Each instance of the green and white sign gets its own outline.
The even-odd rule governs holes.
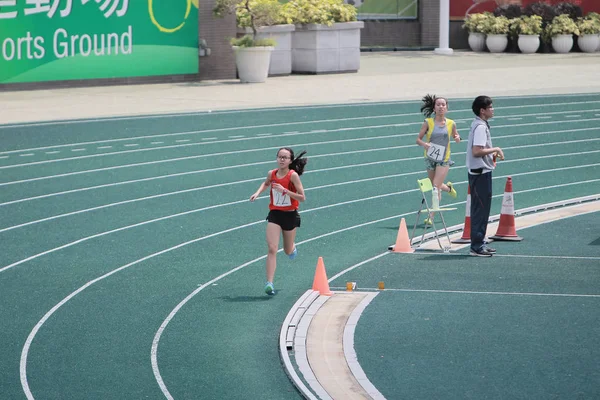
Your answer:
[[[7,83],[130,77],[198,73],[198,0],[0,0],[0,85]]]
[[[358,20],[376,20],[399,19],[416,19],[418,15],[418,0],[344,0],[346,3],[351,4],[358,8]]]

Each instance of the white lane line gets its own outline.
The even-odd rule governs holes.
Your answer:
[[[40,253],[18,261],[4,267],[0,268],[0,273],[24,263],[40,257],[72,246],[99,237],[152,223],[199,212],[231,205],[243,203],[249,201],[246,199],[214,205],[178,213],[122,227],[92,235]],[[415,192],[419,189],[411,189],[402,191],[388,193],[336,203],[304,210],[303,213],[307,213],[330,208],[393,196]],[[600,181],[600,178],[598,179],[548,186],[513,192],[516,194],[536,191],[547,190],[590,183]],[[516,174],[511,174],[510,176],[530,175],[539,171]],[[446,204],[448,206],[457,206],[465,203],[465,201]],[[496,180],[505,178],[509,176],[500,176],[492,178]],[[493,195],[493,198],[501,198],[504,194]],[[462,181],[455,184],[463,184],[467,181]],[[412,211],[402,215],[411,215]],[[259,199],[266,199],[266,195]],[[264,222],[264,219],[256,222]]]
[[[258,177],[244,180],[218,184],[155,195],[108,204],[57,215],[16,225],[0,229],[0,233],[11,230],[66,217],[126,204],[169,196],[222,187],[262,180],[262,177]],[[406,176],[417,175],[422,172],[419,171],[388,175],[334,183],[330,183],[326,185],[307,188],[306,192],[318,189],[336,187],[351,184],[368,182],[377,180],[388,179]],[[521,175],[526,175],[538,173],[553,173],[559,171],[599,166],[600,163],[593,164],[581,165],[527,172]],[[331,168],[309,171],[315,173],[329,171]],[[532,158],[522,158],[524,159],[512,160],[512,162],[521,161],[530,161]],[[15,203],[14,202],[1,203],[0,206]],[[35,198],[49,197],[47,195],[43,195]],[[513,176],[519,176],[522,174],[517,174]],[[455,182],[456,185],[461,182]],[[340,167],[332,167],[336,169]]]
[[[514,121],[521,120],[524,118],[518,117],[516,118],[507,118],[507,120]]]
[[[381,115],[343,118],[319,120],[289,122],[272,124],[268,124],[244,126],[239,126],[227,128],[218,128],[202,130],[169,133],[123,138],[102,140],[50,146],[37,148],[0,152],[0,154],[5,154],[23,151],[43,150],[52,148],[74,146],[81,146],[90,144],[109,143],[142,139],[146,139],[204,133],[254,129],[259,128],[278,127],[290,125],[302,125],[322,123],[340,122],[358,120],[365,120],[386,118],[409,117],[415,116],[415,113],[406,113],[402,114],[387,114]],[[547,104],[533,105],[511,106],[501,107],[504,109],[518,109],[534,107],[569,105],[600,103],[600,101],[580,102]],[[495,119],[513,117],[536,116],[540,113],[536,113],[516,115],[495,116]],[[460,110],[453,110],[453,114],[463,112],[468,113],[472,113],[472,109],[464,109]],[[556,111],[551,114],[561,114],[570,113],[573,111]],[[596,109],[590,109],[588,112],[599,111]],[[293,131],[288,133],[298,133],[297,131]],[[468,118],[469,122],[473,118]]]
[[[447,294],[474,294],[493,295],[516,296],[537,296],[560,297],[579,297],[600,298],[600,294],[583,294],[561,293],[547,293],[525,292],[507,292],[485,291],[450,290],[422,289],[418,289],[386,288],[385,291],[406,292],[434,293]]]
[[[142,163],[127,164],[116,166],[75,172],[50,176],[40,177],[17,181],[0,183],[0,186],[33,181],[80,174],[145,165],[173,162],[185,160],[219,156],[233,154],[263,151],[280,148],[277,146],[225,152],[206,154],[153,161]],[[413,133],[406,133],[404,134],[388,135],[371,137],[367,137],[339,140],[333,140],[317,142],[299,143],[294,144],[294,146],[303,146],[329,144],[356,141],[362,141],[404,137],[413,135]],[[539,132],[524,134],[519,136],[528,136],[543,135],[566,132],[572,133],[577,132],[587,132],[599,130],[600,127],[586,128]],[[53,162],[53,161],[44,161],[0,167],[0,170],[22,166],[29,166],[37,164]],[[554,120],[553,122],[531,123],[515,125],[497,126],[495,128],[535,125],[551,124],[555,124]],[[141,150],[132,150],[102,154],[100,156],[128,153],[148,150],[152,149],[143,149]],[[371,126],[369,129],[397,127],[404,124],[391,124],[393,125]],[[348,131],[364,129],[364,127],[359,128],[345,128],[332,130],[329,132],[340,131]],[[79,157],[72,157],[55,161],[64,161],[88,158],[93,156],[83,156]],[[496,136],[495,140],[514,137],[514,135]],[[186,144],[182,145],[168,146],[162,148],[182,146],[189,146],[192,144]],[[218,141],[213,143],[219,143],[228,141]],[[408,125],[415,125],[413,123]]]
[[[20,199],[14,200],[0,204],[2,206],[31,200],[57,196],[84,191],[121,185],[148,181],[160,179],[164,179],[200,173],[213,172],[219,170],[231,169],[264,164],[268,164],[271,161],[263,161],[261,162],[236,165],[224,167],[191,171],[160,176],[106,184],[52,193]],[[362,150],[315,155],[311,156],[312,158],[329,157],[380,151],[388,151],[403,148],[411,147],[414,145],[399,146],[379,148],[374,148]],[[530,147],[536,147],[548,145],[563,145],[568,143],[587,142],[600,140],[600,138],[594,139],[584,139],[576,141],[561,141],[542,144],[507,147],[505,149],[518,149]],[[418,159],[420,157],[411,157],[409,158],[386,160],[352,165],[351,167],[355,167],[395,162],[409,161]],[[564,153],[538,157],[541,159],[553,156],[557,157],[582,154],[583,153]],[[524,159],[516,159],[514,160],[507,160],[504,162],[517,162]],[[327,171],[338,169],[335,167],[322,170]],[[459,155],[464,154],[464,152],[455,152],[455,155]],[[593,153],[599,151],[589,151],[584,153]],[[312,173],[317,172],[313,170],[306,173]],[[0,184],[1,187],[6,184]],[[536,157],[530,159],[536,159]]]
[[[61,152],[59,151],[47,151],[49,152],[45,152],[45,154],[57,154]]]
[[[164,142],[162,141],[154,141],[149,144],[155,145],[158,144],[164,144]]]
[[[105,149],[109,149],[113,147],[114,146],[100,146],[98,147],[97,148],[97,149],[101,149],[101,150]]]
[[[190,139],[180,139],[175,141],[177,143],[191,142],[190,141],[192,140]]]
[[[9,158],[9,156],[0,156],[0,159],[4,159]]]
[[[71,149],[72,152],[79,152],[87,150],[84,148],[77,148],[75,149]]]
[[[582,116],[580,115],[565,115],[565,118],[579,118]]]
[[[267,107],[244,109],[236,109],[205,111],[199,111],[184,113],[153,114],[133,116],[111,116],[99,118],[89,118],[70,120],[48,121],[20,123],[16,123],[7,125],[0,125],[0,129],[18,127],[25,127],[68,124],[79,124],[99,122],[104,123],[114,121],[127,120],[150,119],[181,117],[195,117],[208,116],[210,112],[214,115],[218,114],[245,113],[255,113],[259,111],[273,112],[276,111],[290,111],[306,109],[324,109],[333,108],[364,107],[401,104],[410,104],[416,102],[413,100],[389,100],[387,101],[328,104],[322,104],[307,106]],[[572,104],[585,104],[594,103],[597,101],[591,101],[587,102],[552,103],[544,104],[527,104],[519,106],[504,106],[501,108],[520,108]],[[530,95],[526,96],[498,96],[497,99],[525,99],[556,98],[556,95]],[[564,94],[559,97],[590,97],[590,93],[576,93],[574,94]]]
[[[30,390],[27,378],[27,359],[31,345],[37,333],[48,319],[61,307],[65,304],[72,298],[90,286],[101,280],[129,267],[154,257],[202,240],[264,222],[262,220],[239,226],[188,241],[152,254],[125,265],[114,270],[87,283],[66,297],[49,311],[42,318],[33,329],[28,336],[21,353],[20,364],[20,378],[23,389],[28,399],[34,399],[33,395]],[[314,237],[297,243],[297,245],[306,243],[339,233],[380,222],[413,214],[412,210],[411,212],[375,220],[345,228]],[[198,288],[176,307],[178,310],[197,293],[209,285],[236,271],[244,267],[267,257],[262,256],[227,272],[217,277]],[[151,357],[153,365],[152,365],[157,381],[162,382],[156,361],[157,347],[160,335],[157,335],[153,341],[152,352],[154,356]],[[303,211],[307,212],[330,207],[336,205],[332,205]],[[169,395],[166,386],[160,388],[165,395]],[[168,323],[166,319],[161,326],[164,330]],[[170,313],[171,320],[177,311]],[[356,201],[344,202],[351,203]]]
[[[215,137],[204,137],[206,138],[201,138],[201,140],[206,141],[212,140],[216,140],[219,138]]]
[[[523,258],[554,259],[558,259],[579,260],[600,260],[600,257],[577,256],[561,256],[539,255],[519,255],[501,254],[497,257],[510,257]]]
[[[27,359],[31,345],[37,333],[49,318],[62,306],[75,296],[94,284],[114,274],[132,266],[152,258],[197,242],[226,233],[234,231],[261,223],[264,223],[264,220],[254,222],[239,226],[198,238],[191,240],[149,255],[118,268],[87,283],[66,297],[43,316],[30,333],[27,338],[21,353],[20,364],[20,378],[23,389],[28,399],[34,398],[29,386],[27,378]],[[412,211],[408,213],[397,215],[367,222],[320,235],[297,243],[299,245],[307,243],[340,233],[407,215],[413,214]],[[215,278],[196,289],[194,295],[204,288],[217,281],[245,267],[266,257],[266,254]],[[303,210],[304,214],[310,210]],[[189,298],[194,297],[191,294]]]
[[[537,119],[549,119],[553,117],[550,116],[536,116]]]
[[[34,153],[24,153],[26,154],[21,154],[18,156],[23,157],[29,157],[34,156]]]
[[[259,133],[255,135],[257,136],[261,136],[265,137],[267,136],[271,136],[274,134],[268,133]]]
[[[138,144],[133,143],[129,144],[125,144],[124,147],[136,147],[140,145]]]
[[[67,193],[117,185],[147,181],[157,179],[164,179],[179,176],[228,169],[267,164],[271,161],[260,162],[208,169],[192,171],[167,175],[101,185],[89,188],[75,189],[72,191],[60,192],[56,195]],[[45,177],[33,178],[17,181],[0,183],[1,186],[16,184],[67,176],[83,174],[89,172],[94,172],[125,168],[141,165],[147,165],[165,162],[165,160],[157,161],[113,167],[102,168],[100,169],[75,172]],[[312,158],[323,157],[328,157],[334,155],[354,154],[377,151],[384,151],[393,149],[408,148],[414,145],[399,146],[362,150],[350,152],[334,153],[319,155],[313,155]],[[279,147],[268,147],[270,148],[253,149],[230,152],[206,154],[198,156],[184,157],[184,159],[193,158],[199,158],[217,156],[233,153],[258,151],[274,149]],[[520,135],[523,136],[547,135],[553,133],[574,132],[577,130],[568,130],[564,131],[551,131]],[[390,136],[379,136],[367,139],[371,140],[386,138]],[[330,141],[326,142],[317,142],[318,144],[329,143],[338,143],[346,141]],[[403,160],[398,159],[383,162],[399,162]],[[359,165],[373,165],[380,162],[373,163],[365,163]],[[402,159],[405,160],[413,160],[418,159],[418,157]],[[585,133],[591,129],[582,129],[578,130]],[[585,139],[582,141],[589,141],[600,140],[598,139]],[[511,136],[501,136],[496,138],[497,140]],[[564,144],[567,142],[550,142],[556,144]],[[540,146],[543,144],[529,145],[529,147]],[[348,139],[350,141],[363,140],[361,139]],[[412,134],[405,134],[401,136],[412,136]],[[516,148],[528,147],[528,146],[516,146]],[[456,156],[465,152],[456,152]],[[47,197],[55,194],[43,195]],[[576,155],[581,153],[572,153]],[[40,198],[39,196],[34,198]]]

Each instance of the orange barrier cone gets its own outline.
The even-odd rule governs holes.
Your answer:
[[[413,253],[414,251],[411,246],[406,224],[405,218],[402,218],[397,236],[396,242],[393,248],[393,252],[398,253]]]
[[[492,239],[502,241],[520,241],[524,239],[518,236],[516,232],[514,212],[514,202],[512,182],[512,178],[508,177],[506,182],[498,228],[496,234],[490,237]]]
[[[471,215],[470,217],[471,199],[470,186],[468,186],[468,191],[465,209],[465,220],[464,224],[462,237],[459,239],[453,240],[452,243],[470,243],[471,239],[470,240],[471,230]]]
[[[330,290],[323,259],[323,258],[319,256],[314,277],[312,289],[314,291],[318,291],[322,295],[326,296],[330,296],[333,294]]]

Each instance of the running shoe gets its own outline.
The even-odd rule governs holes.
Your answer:
[[[457,193],[453,186],[452,182],[448,182],[447,185],[449,188],[450,189],[449,194],[452,198],[456,198],[457,197]]]
[[[274,286],[272,282],[266,282],[264,290],[267,295],[274,295],[275,293],[275,291]]]

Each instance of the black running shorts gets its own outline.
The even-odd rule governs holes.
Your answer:
[[[299,213],[296,211],[288,211],[274,210],[270,210],[270,211],[266,219],[269,222],[274,223],[280,226],[282,230],[287,231],[293,230],[301,225],[301,219]]]

